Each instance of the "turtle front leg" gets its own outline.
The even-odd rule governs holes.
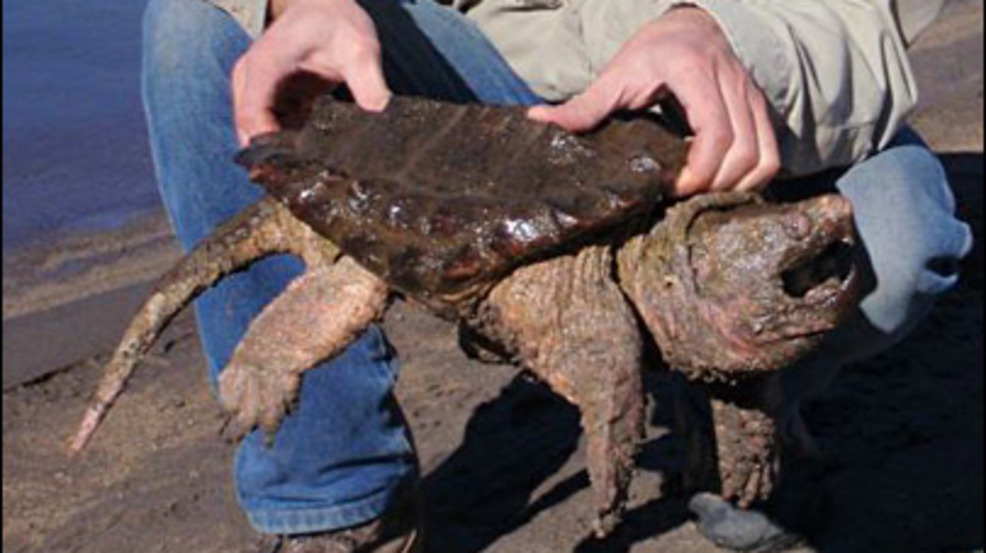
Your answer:
[[[519,356],[519,360],[557,392],[580,409],[582,425],[587,438],[587,466],[597,502],[596,536],[602,537],[608,534],[619,520],[625,506],[634,457],[643,435],[644,407],[641,378],[641,339],[635,318],[611,276],[612,253],[604,247],[590,247],[575,256],[561,257],[519,269],[492,290],[480,313],[480,328],[506,343]]]
[[[739,507],[746,508],[756,501],[768,498],[776,482],[778,471],[778,425],[774,415],[774,397],[780,383],[778,372],[770,375],[745,379],[735,385],[719,384],[712,385],[691,383],[689,392],[690,400],[679,406],[678,415],[686,451],[685,487],[692,489],[718,490],[724,499],[736,502]],[[712,424],[701,424],[696,408],[702,397],[707,398]]]
[[[724,499],[735,500],[739,507],[746,508],[756,501],[767,499],[774,488],[778,473],[778,461],[777,422],[771,414],[766,397],[776,374],[740,384],[721,393],[714,393],[711,401],[722,495]]]
[[[230,418],[224,434],[231,439],[240,439],[258,425],[272,435],[296,398],[302,372],[339,353],[355,340],[367,326],[382,315],[387,303],[388,288],[384,282],[361,267],[350,258],[344,257],[334,264],[312,265],[256,317],[219,378],[220,401]]]

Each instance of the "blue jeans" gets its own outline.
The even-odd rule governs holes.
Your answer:
[[[828,192],[839,192],[852,203],[857,232],[864,251],[862,271],[867,292],[855,314],[839,328],[829,334],[815,355],[803,360],[783,373],[783,425],[795,438],[804,437],[799,410],[802,404],[828,387],[840,367],[864,359],[887,349],[905,337],[930,311],[937,297],[956,285],[959,279],[958,262],[972,250],[973,238],[969,225],[955,218],[955,200],[940,162],[913,130],[904,128],[883,151],[843,172],[831,172],[814,177],[776,182],[769,190],[782,199]]]
[[[380,331],[374,327],[339,357],[304,374],[299,406],[286,420],[269,449],[258,432],[250,435],[237,451],[234,475],[238,497],[252,524],[261,532],[291,534],[317,532],[356,525],[381,515],[399,482],[416,476],[417,469],[409,434],[392,394],[398,364]],[[143,91],[159,188],[179,239],[187,250],[211,232],[216,225],[261,196],[261,192],[231,160],[237,148],[230,108],[229,75],[234,62],[250,45],[249,37],[224,13],[200,0],[150,0],[145,20]],[[953,219],[951,199],[938,162],[923,146],[905,140],[844,175],[837,185],[856,205],[879,285],[864,305],[863,313],[889,342],[913,324],[929,299],[951,286],[955,277],[932,274],[926,269],[927,260],[959,257],[969,246],[968,229]],[[395,92],[450,100],[502,104],[532,104],[541,101],[511,70],[470,21],[430,0],[404,1],[366,1],[381,38],[387,82]],[[297,260],[281,257],[259,262],[248,271],[232,276],[199,299],[196,305],[200,331],[213,382],[256,313],[301,269]]]
[[[266,447],[261,432],[252,433],[238,448],[234,469],[237,495],[254,527],[265,533],[296,534],[353,526],[371,520],[384,510],[399,483],[416,476],[417,466],[409,434],[392,393],[399,365],[379,329],[370,329],[340,357],[304,374],[298,407],[283,423],[272,446]],[[249,182],[246,172],[231,163],[237,147],[230,106],[229,75],[234,62],[250,46],[250,39],[227,14],[200,0],[150,0],[145,17],[142,86],[159,189],[180,242],[187,250],[212,232],[216,225],[259,198],[262,190]],[[459,102],[473,101],[503,104],[532,104],[539,101],[472,25],[455,13],[428,0],[411,3],[367,2],[367,7],[376,21],[384,52],[387,82],[397,94],[424,95]],[[280,256],[257,263],[248,271],[230,277],[196,301],[199,328],[213,383],[254,316],[302,269],[299,260]]]

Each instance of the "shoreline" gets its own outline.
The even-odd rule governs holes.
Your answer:
[[[4,323],[16,318],[55,308],[96,295],[155,279],[180,257],[181,253],[164,213],[159,209],[136,217],[130,223],[110,231],[66,232],[57,233],[21,247],[3,257],[3,305],[2,316]]]

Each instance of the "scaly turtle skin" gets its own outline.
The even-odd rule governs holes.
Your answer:
[[[852,246],[853,232],[848,201],[829,195],[793,204],[773,205],[747,194],[708,194],[662,211],[661,192],[680,170],[686,152],[681,141],[648,121],[612,122],[593,134],[577,136],[528,120],[522,108],[462,106],[395,98],[382,114],[367,114],[339,102],[321,101],[304,129],[261,137],[239,158],[272,194],[218,229],[166,276],[126,331],[71,448],[80,451],[161,329],[187,302],[226,275],[272,253],[292,253],[302,258],[307,270],[256,318],[219,379],[220,400],[230,416],[229,435],[239,438],[259,425],[271,433],[295,400],[301,372],[342,351],[368,325],[382,316],[395,292],[466,324],[579,407],[587,440],[587,463],[597,502],[596,535],[606,535],[619,519],[644,421],[641,373],[643,343],[651,334],[672,366],[694,380],[761,389],[777,371],[814,348],[824,333],[838,324],[857,300],[854,273],[837,262],[839,248]],[[728,494],[745,503],[770,491],[774,442],[771,422],[747,424],[746,405],[724,397],[715,428],[720,473],[734,475],[734,464],[743,464],[745,476],[730,476]]]

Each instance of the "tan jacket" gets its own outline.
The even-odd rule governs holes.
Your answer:
[[[717,19],[737,53],[776,111],[783,164],[788,174],[802,174],[859,160],[887,144],[917,101],[917,92],[905,49],[937,15],[946,0],[446,0],[476,22],[512,66],[542,97],[560,102],[585,89],[624,42],[645,23],[677,5],[699,6]],[[210,0],[231,13],[255,36],[261,33],[267,0]]]

